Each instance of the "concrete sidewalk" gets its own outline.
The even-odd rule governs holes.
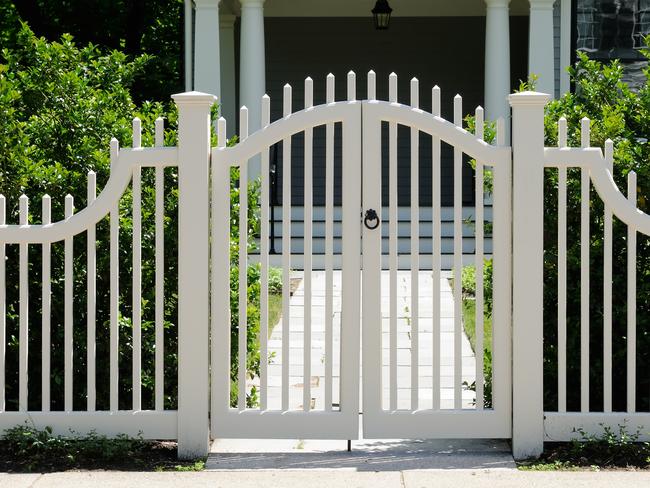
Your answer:
[[[650,484],[650,472],[526,472],[513,469],[496,469],[492,470],[441,470],[370,472],[316,470],[302,471],[284,470],[262,471],[212,471],[193,473],[152,473],[130,472],[73,472],[46,474],[10,474],[0,473],[0,487],[6,488],[51,487],[63,488],[94,487],[110,488],[119,487],[132,487],[255,488],[329,488],[334,487],[357,488],[449,488],[467,487],[476,488],[517,488],[521,487],[540,488],[602,488],[620,487],[631,488],[647,488]]]

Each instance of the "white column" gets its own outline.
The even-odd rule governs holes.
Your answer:
[[[235,134],[236,124],[236,84],[235,61],[235,47],[234,28],[235,16],[221,13],[220,16],[220,35],[221,47],[220,51],[221,67],[221,97],[219,101],[220,105],[220,114],[228,121],[227,128],[227,136],[230,137]]]
[[[571,22],[572,24],[571,0],[561,0],[561,9],[560,46],[560,96],[570,91],[570,81],[567,69],[571,63]]]
[[[194,90],[214,95],[220,98],[220,53],[219,30],[219,0],[195,0],[195,35]]]
[[[543,418],[543,228],[544,126],[544,107],[550,97],[546,94],[534,92],[522,92],[510,96],[513,120],[512,125],[513,152],[512,277],[512,304],[512,395],[513,403],[512,446],[515,459],[522,459],[539,456],[542,452],[544,439]]]
[[[249,134],[261,128],[261,101],[265,91],[265,52],[263,0],[240,0],[241,6],[240,61],[240,106],[246,106],[249,111]],[[260,172],[260,161],[258,157],[250,162],[249,176],[254,179]]]
[[[192,70],[193,62],[192,58],[193,46],[193,24],[192,20],[193,16],[193,11],[192,0],[184,0],[184,55],[185,71],[184,75],[185,91],[192,91]]]
[[[496,120],[502,117],[508,122],[510,113],[507,97],[510,93],[510,47],[509,24],[509,6],[510,0],[485,0],[486,4],[485,65],[485,101],[486,117],[490,120]],[[510,127],[507,122],[505,127]]]
[[[539,76],[536,89],[541,92],[547,93],[554,97],[555,91],[554,35],[553,18],[553,5],[555,0],[530,0],[529,39],[529,74],[535,74]]]

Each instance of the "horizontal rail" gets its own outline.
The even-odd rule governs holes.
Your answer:
[[[224,147],[216,147],[212,149],[212,156],[217,161],[225,161],[232,166],[239,166],[242,161],[246,161],[277,142],[307,129],[331,123],[341,122],[352,117],[360,102],[356,101],[345,101],[326,104],[292,113],[256,132],[236,146]]]
[[[66,220],[44,225],[0,225],[0,242],[11,244],[50,243],[56,242],[83,232],[106,216],[119,200],[130,182],[133,167],[157,167],[176,166],[178,162],[178,152],[176,147],[155,147],[151,148],[124,149],[120,150],[116,164],[112,168],[108,182],[96,200],[87,207]]]
[[[21,425],[26,425],[39,429],[50,426],[55,434],[65,436],[83,436],[93,432],[100,435],[113,436],[124,434],[135,437],[140,435],[145,439],[157,439],[164,440],[177,438],[177,411],[170,410],[164,411],[146,411],[106,411],[84,412],[80,411],[66,412],[61,411],[41,412],[37,411],[17,412],[1,412],[0,417],[0,432]]]
[[[628,434],[634,434],[639,431],[639,441],[644,442],[650,441],[650,413],[629,413],[619,412],[609,413],[593,412],[589,413],[575,412],[544,412],[544,423],[545,441],[554,441],[563,442],[583,438],[578,429],[590,434],[601,434],[606,426],[618,434],[619,426],[623,426]]]
[[[646,235],[650,235],[650,216],[640,210],[621,193],[607,167],[606,161],[600,148],[544,148],[544,163],[546,167],[569,168],[576,167],[589,169],[592,183],[603,202],[606,202],[617,217],[632,228]]]
[[[493,146],[484,141],[479,139],[473,134],[464,129],[460,125],[456,125],[440,117],[416,108],[401,104],[382,101],[370,101],[364,103],[364,111],[372,111],[368,116],[376,117],[382,120],[416,128],[420,131],[436,137],[460,150],[471,157],[482,161],[484,165],[490,166],[510,161],[511,155],[511,148],[507,146]]]

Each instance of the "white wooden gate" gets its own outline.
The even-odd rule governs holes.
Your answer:
[[[218,127],[220,146],[212,151],[213,182],[212,235],[212,435],[217,438],[356,438],[358,434],[360,322],[360,232],[359,219],[361,175],[361,104],[355,97],[355,76],[348,77],[348,101],[334,102],[334,76],[327,77],[327,104],[314,107],[312,101],[312,81],[308,79],[305,85],[305,109],[293,114],[291,107],[291,87],[287,84],[284,91],[284,118],[270,125],[270,100],[266,96],[262,102],[262,130],[248,137],[248,110],[244,107],[240,112],[240,145],[225,147],[226,121],[221,119]],[[332,344],[335,324],[331,313],[333,301],[333,254],[330,227],[329,234],[325,306],[329,314],[324,319],[326,349],[324,363],[325,408],[318,410],[311,409],[312,347],[311,248],[307,245],[305,255],[305,295],[303,344],[302,366],[292,358],[290,330],[290,277],[291,257],[288,243],[291,205],[291,136],[303,132],[305,143],[305,220],[307,235],[311,235],[311,181],[313,129],[325,125],[328,156],[327,160],[328,214],[331,223],[334,173],[334,133],[336,125],[340,125],[342,133],[342,212],[343,238],[341,254],[341,317],[338,326],[340,337],[340,362],[337,389],[334,383]],[[249,166],[256,164],[256,157],[260,159],[262,177],[260,246],[261,272],[260,383],[259,407],[247,408],[247,303],[246,298],[248,232],[243,232],[247,227],[248,206],[246,189]],[[283,156],[283,223],[285,227],[283,247],[282,346],[280,356],[272,359],[281,367],[281,374],[272,377],[268,344],[268,267],[269,147],[282,140]],[[237,348],[230,347],[230,279],[231,255],[229,247],[231,169],[234,165],[239,167],[240,200],[239,205],[239,331]],[[290,380],[301,375],[303,384],[302,408],[290,410]],[[238,355],[237,399],[235,407],[231,401],[231,350]],[[281,404],[274,410],[269,392],[278,392]],[[281,386],[270,384],[269,377],[280,380]],[[339,398],[338,405],[334,404],[333,397]]]
[[[454,100],[454,124],[440,118],[440,91],[436,86],[432,92],[433,115],[420,110],[417,79],[411,80],[411,106],[397,104],[397,76],[392,74],[389,81],[389,102],[375,100],[375,77],[371,74],[368,81],[368,100],[363,105],[363,203],[365,215],[372,217],[375,209],[381,209],[381,177],[382,123],[388,123],[389,195],[387,223],[389,227],[388,263],[382,263],[380,226],[363,225],[363,435],[368,438],[404,438],[509,437],[511,432],[510,415],[510,197],[511,161],[510,148],[503,145],[504,127],[500,122],[498,129],[498,146],[492,146],[483,141],[483,110],[479,107],[476,113],[477,134],[471,134],[462,128],[462,99],[458,95]],[[464,153],[476,161],[475,267],[477,276],[475,370],[476,397],[468,402],[464,397],[463,372],[469,365],[463,364],[462,341],[463,336],[461,284],[463,224],[462,219],[462,166]],[[397,125],[410,127],[411,182],[410,291],[406,297],[398,297],[397,213]],[[454,147],[454,213],[453,322],[441,305],[440,189],[441,141]],[[432,273],[431,287],[425,296],[420,291],[420,284],[424,281],[419,269],[421,247],[419,241],[419,148],[420,131],[432,136],[432,192],[433,196]],[[484,166],[490,166],[494,181],[492,222],[494,270],[492,377],[486,379],[483,332],[484,207]],[[484,408],[486,398],[485,381],[492,385],[490,408]],[[389,269],[389,280],[382,280],[381,269]]]
[[[369,72],[367,101],[356,101],[356,75],[348,74],[347,101],[334,102],[334,76],[327,78],[327,104],[313,107],[311,78],[305,81],[305,109],[292,114],[290,85],[284,88],[284,117],[270,125],[270,99],[262,99],[262,129],[248,137],[248,110],[244,107],[240,114],[240,143],[230,148],[225,146],[225,119],[218,123],[220,147],[212,150],[212,405],[211,431],[214,438],[327,438],[356,439],[359,433],[360,375],[363,383],[363,436],[368,437],[509,437],[511,433],[510,374],[510,232],[511,150],[503,144],[505,131],[501,120],[498,132],[499,145],[493,146],[483,141],[482,109],[477,109],[477,135],[462,129],[460,96],[455,98],[454,124],[440,118],[440,91],[433,90],[433,114],[419,110],[417,80],[411,81],[411,106],[397,104],[397,76],[390,76],[390,102],[376,101],[375,73]],[[464,153],[477,161],[476,214],[477,324],[476,365],[463,364],[461,345],[464,332],[461,317],[462,220],[461,179]],[[282,140],[283,238],[282,352],[274,358],[270,353],[268,331],[269,147]],[[411,252],[410,329],[407,346],[399,345],[397,297],[397,125],[411,127]],[[246,286],[250,229],[245,232],[249,210],[245,188],[249,171],[261,162],[261,226],[259,237],[261,299],[260,368],[258,406],[249,401],[255,379],[247,376],[248,348]],[[304,304],[301,334],[296,338],[291,330],[290,280],[291,138],[304,133]],[[452,325],[442,316],[440,297],[440,169],[441,142],[454,146],[454,319]],[[326,126],[326,273],[324,304],[317,304],[312,292],[311,253],[312,221],[313,130],[319,126]],[[433,228],[431,236],[433,265],[431,294],[419,298],[419,255],[418,152],[420,131],[433,137]],[[485,379],[483,351],[484,165],[490,168],[494,178],[492,202],[494,246],[493,369]],[[343,224],[340,352],[333,348],[335,331],[332,230],[334,177],[334,124],[342,125],[342,220]],[[387,223],[389,227],[388,286],[382,282],[382,256],[381,247],[382,125],[388,122],[389,197]],[[239,225],[238,260],[231,259],[229,191],[232,167],[239,167]],[[323,385],[314,384],[314,352],[317,348],[312,334],[318,305],[324,305]],[[237,346],[231,348],[230,298],[231,264],[239,263],[238,331]],[[476,379],[476,397],[463,386],[463,370],[470,367]],[[290,402],[296,376],[301,380],[302,406]],[[324,387],[324,405],[312,407],[312,388]],[[237,388],[231,386],[231,353],[238,363]],[[453,364],[447,364],[449,350],[443,350],[447,336],[453,336]],[[398,401],[398,390],[410,389],[410,402]],[[429,307],[433,313],[420,322],[419,309]],[[360,303],[363,309],[363,346],[359,342],[361,330]],[[382,340],[388,343],[388,360],[383,360]],[[339,382],[334,357],[340,353]],[[382,303],[382,285],[390,307]],[[492,387],[491,396],[485,393],[486,380]],[[490,408],[483,408],[486,396],[490,396]],[[272,397],[281,397],[281,402],[273,407]],[[451,403],[440,397],[451,392]],[[402,357],[405,350],[410,357],[405,365]]]

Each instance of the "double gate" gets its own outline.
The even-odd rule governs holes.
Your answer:
[[[313,106],[313,80],[305,81],[305,109],[293,113],[291,86],[284,86],[284,117],[270,125],[270,99],[262,100],[262,129],[248,136],[248,109],[240,111],[240,143],[226,148],[224,119],[218,122],[220,146],[212,150],[212,348],[212,388],[211,429],[213,438],[305,438],[356,439],[361,431],[364,438],[511,437],[510,227],[511,149],[504,145],[504,123],[499,123],[495,146],[484,141],[483,109],[476,109],[475,134],[463,129],[461,97],[454,98],[454,123],[440,117],[440,89],[432,89],[432,114],[419,109],[419,84],[411,80],[411,105],[397,103],[397,76],[389,78],[389,102],[376,99],[375,74],[368,74],[367,100],[357,100],[355,74],[347,75],[347,101],[334,101],[334,76],[327,78],[327,104]],[[269,148],[280,141],[282,153],[282,282],[282,317],[278,325],[270,323],[269,264]],[[291,291],[292,138],[300,138],[304,168],[304,271],[297,289]],[[319,276],[312,271],[314,152],[314,133],[325,147],[325,268]],[[453,269],[450,276],[441,271],[441,158],[447,144],[453,154],[454,207]],[[463,265],[463,232],[473,232],[477,289],[474,305],[476,328],[473,354],[463,330],[461,272]],[[401,125],[410,131],[410,207],[398,205],[398,131]],[[469,225],[462,212],[462,168],[470,163],[476,167],[475,212]],[[257,283],[246,270],[259,260],[261,298],[259,335],[251,337],[251,315],[257,313],[246,298],[248,287]],[[340,183],[342,238],[339,269],[334,269],[333,225],[335,185]],[[398,260],[398,212],[408,212],[410,220],[408,270]],[[420,207],[421,163],[431,164],[431,206]],[[232,318],[238,333],[231,336],[231,266],[238,266],[237,317]],[[261,181],[259,208],[249,208],[250,173],[260,171]],[[492,282],[484,283],[485,229],[491,231]],[[492,326],[485,324],[484,289],[492,289]],[[238,201],[231,202],[231,178],[239,178]],[[239,226],[239,241],[231,247],[229,237],[232,223]],[[248,228],[248,221],[259,210],[260,229]],[[431,225],[421,225],[420,212],[431,212]],[[431,266],[421,270],[420,255],[431,256]],[[387,227],[388,249],[382,252],[382,228]],[[491,336],[492,365],[483,352]],[[421,158],[420,142],[424,137],[430,153]],[[490,204],[490,223],[485,220],[484,200]],[[388,201],[382,201],[382,182],[387,184]],[[251,374],[251,365],[259,359],[259,373]],[[484,175],[492,185],[484,192]],[[237,377],[230,378],[235,364]]]

